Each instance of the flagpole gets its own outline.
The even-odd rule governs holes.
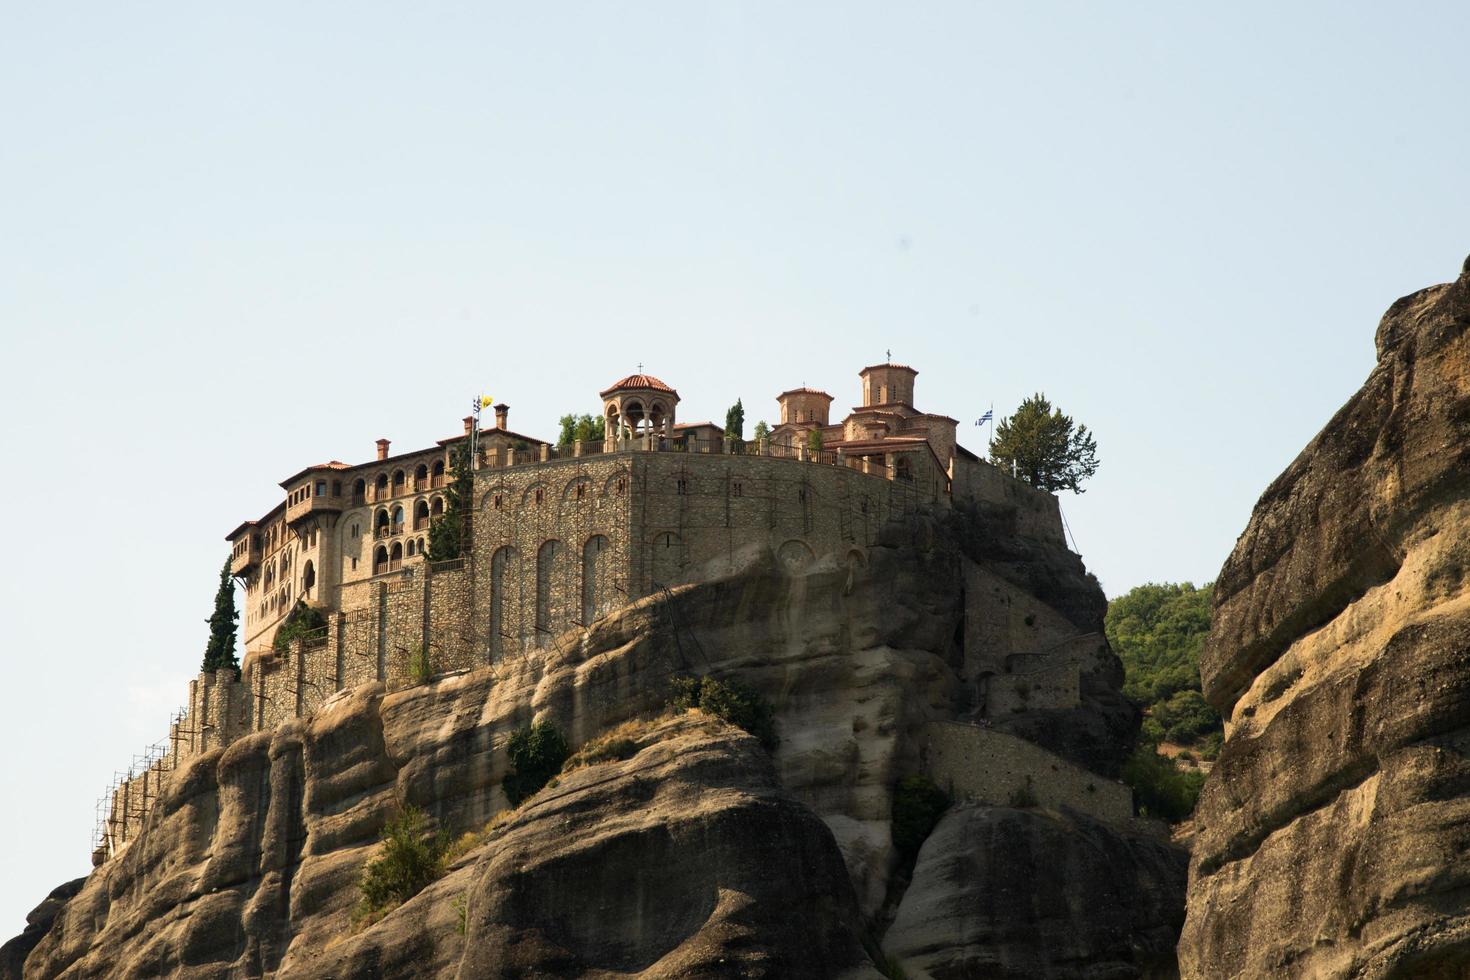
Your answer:
[[[469,444],[469,470],[477,469],[478,459],[478,432],[480,420],[482,399],[481,395],[476,395],[473,402],[472,421]]]

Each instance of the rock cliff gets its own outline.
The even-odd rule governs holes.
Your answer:
[[[1227,720],[1227,741],[1198,804],[1186,926],[1179,947],[1184,976],[1459,977],[1470,975],[1470,869],[1461,858],[1470,846],[1470,428],[1470,264],[1456,282],[1422,290],[1391,305],[1377,332],[1377,364],[1362,387],[1265,492],[1216,583],[1213,628],[1200,662],[1206,695]]]
[[[911,879],[890,842],[894,784],[925,767],[924,732],[933,721],[982,719],[1024,737],[1058,728],[1051,749],[1105,778],[1115,773],[1138,718],[1118,693],[1119,664],[1100,636],[1103,599],[1079,560],[1058,543],[1025,539],[1002,508],[915,515],[889,526],[861,563],[834,555],[793,571],[762,546],[745,549],[738,568],[636,603],[531,655],[399,691],[374,684],[339,693],[315,713],[201,756],[172,776],[139,837],[95,872],[30,941],[24,977],[628,976],[878,976],[869,953],[901,943],[911,979],[962,977],[965,962],[1001,962],[1037,976],[1167,976],[1182,903],[1181,853],[1145,833],[1068,814],[994,806],[954,810],[926,846]],[[532,720],[551,720],[575,747],[628,720],[658,716],[675,677],[693,673],[738,679],[774,704],[782,744],[772,756],[747,735],[693,715],[646,725],[631,758],[570,772],[515,811],[435,884],[370,928],[350,928],[358,878],[396,804],[416,804],[453,833],[480,828],[507,807],[501,788],[509,733]],[[924,908],[950,908],[955,950],[914,924]],[[978,892],[1036,895],[1034,902],[983,902],[972,927],[961,910]],[[974,946],[988,929],[997,939],[999,960],[975,959]]]

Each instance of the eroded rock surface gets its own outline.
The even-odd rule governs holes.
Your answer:
[[[885,950],[902,961],[911,980],[961,980],[965,978],[1128,978],[1177,976],[1174,948],[1184,914],[1178,898],[1185,886],[1186,855],[1153,830],[1110,827],[1074,813],[1061,814],[987,806],[967,806],[949,811],[922,847],[912,879],[885,940]]]
[[[1034,739],[1105,777],[1115,774],[1138,717],[1118,693],[1122,670],[1101,636],[1102,592],[1060,540],[1027,539],[1004,506],[977,512],[915,515],[887,527],[859,564],[834,555],[791,570],[763,546],[743,549],[731,567],[690,573],[701,581],[632,605],[530,655],[405,691],[370,685],[339,694],[313,714],[202,756],[171,776],[141,835],[95,873],[61,911],[25,962],[25,977],[482,976],[831,976],[868,971],[857,938],[875,942],[898,894],[890,823],[894,784],[924,767],[921,733],[935,720],[976,720],[990,710],[994,727]],[[662,711],[674,677],[708,673],[753,687],[775,706],[781,746],[771,759],[745,735],[681,729],[628,761],[571,773],[515,815],[490,842],[371,930],[349,929],[359,876],[398,800],[416,805],[453,833],[479,828],[504,808],[505,742],[514,728],[549,719],[577,746],[621,723]],[[1019,659],[1043,672],[1072,671],[1076,696],[1062,708],[1034,693],[1006,703],[998,686]],[[1127,833],[1065,821],[1048,824],[1049,846],[1064,854],[1103,845],[1127,853]],[[1116,894],[1095,877],[1055,884],[1080,909]],[[1054,909],[1022,908],[1008,924],[1018,938],[1033,915],[1035,932]]]
[[[1228,737],[1197,809],[1187,924],[1179,947],[1185,976],[1405,977],[1470,975],[1470,789],[1470,408],[1470,271],[1456,280],[1400,299],[1386,313],[1377,334],[1378,363],[1363,386],[1264,494],[1216,583],[1214,620],[1201,662],[1206,695],[1227,719]]]

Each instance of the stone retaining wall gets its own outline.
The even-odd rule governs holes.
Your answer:
[[[1051,808],[1069,807],[1107,822],[1125,822],[1133,816],[1132,791],[1126,785],[1087,771],[1023,739],[983,727],[953,722],[932,722],[926,727],[922,752],[930,779],[957,799],[1003,806],[1025,804]]]

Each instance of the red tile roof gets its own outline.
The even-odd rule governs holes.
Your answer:
[[[779,399],[792,394],[814,394],[826,398],[829,402],[833,400],[833,396],[823,391],[803,386],[780,393],[777,397]]]
[[[627,376],[601,392],[600,396],[604,398],[612,392],[623,390],[654,390],[666,392],[677,396],[677,391],[658,378],[641,373]]]
[[[888,368],[901,370],[910,372],[915,375],[920,372],[906,365],[890,363],[884,363],[869,366],[864,368],[859,372],[860,376],[872,370],[883,368]]]

